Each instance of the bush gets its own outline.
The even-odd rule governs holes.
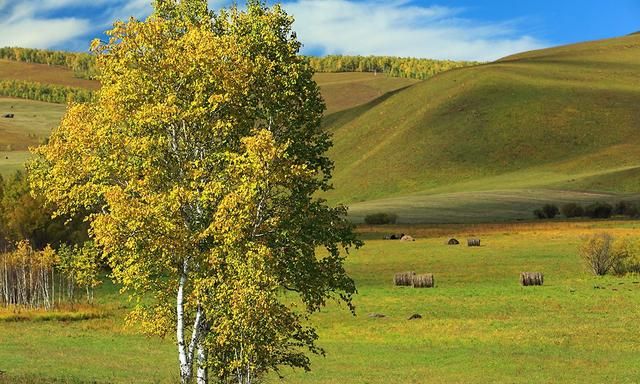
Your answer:
[[[546,204],[540,209],[535,209],[533,212],[534,216],[538,218],[539,219],[543,219],[547,218],[552,219],[559,213],[559,210],[557,206],[553,204]]]
[[[597,202],[586,207],[585,210],[585,215],[591,218],[610,218],[613,212],[613,208],[610,204],[601,202]]]
[[[536,218],[541,219],[545,219],[546,217],[545,212],[540,209],[535,209],[533,212],[533,214]]]
[[[397,214],[381,213],[372,214],[366,215],[364,220],[366,224],[373,225],[391,224],[395,224],[397,220]]]
[[[564,216],[568,218],[580,217],[584,216],[584,208],[581,206],[575,203],[567,203],[569,204],[565,204],[561,207],[561,211]]]
[[[616,205],[614,209],[614,214],[618,215],[622,215],[630,217],[636,217],[640,213],[637,206],[634,204],[629,202],[623,201],[619,201]]]
[[[616,255],[616,259],[612,267],[613,272],[617,275],[623,275],[627,273],[640,273],[640,261],[638,258],[638,253],[636,250],[636,245],[627,240],[623,240],[614,243],[614,254]]]
[[[616,258],[613,245],[614,238],[607,233],[601,233],[585,238],[579,248],[579,254],[594,274],[600,276],[605,275],[618,261]]]
[[[557,206],[553,204],[547,204],[543,206],[542,210],[547,218],[552,219],[559,213],[559,210]]]

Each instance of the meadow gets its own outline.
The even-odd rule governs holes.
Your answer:
[[[268,383],[422,383],[426,381],[441,383],[482,382],[511,383],[549,382],[632,383],[640,376],[639,353],[640,276],[596,277],[591,275],[577,254],[577,247],[583,235],[606,231],[618,237],[636,238],[640,221],[550,222],[527,223],[359,227],[366,246],[352,253],[347,260],[348,271],[356,281],[359,293],[355,299],[357,315],[353,316],[345,309],[333,304],[311,318],[319,327],[320,343],[327,351],[326,357],[314,357],[311,373],[283,371],[284,380],[269,376]],[[134,328],[123,328],[123,317],[131,304],[117,294],[117,288],[106,282],[97,294],[99,308],[106,316],[80,321],[59,320],[2,321],[0,336],[0,382],[59,380],[73,382],[175,382],[175,351],[171,341],[142,337]],[[408,270],[435,273],[436,289],[394,288],[392,281],[394,273]],[[521,271],[538,271],[546,274],[543,287],[521,287],[517,279]],[[448,246],[444,242],[452,236],[464,241],[470,235],[482,238],[482,247]],[[402,231],[418,238],[415,242],[385,241],[382,235]],[[422,319],[406,320],[414,313],[422,315]],[[385,314],[383,318],[369,317],[372,313]]]

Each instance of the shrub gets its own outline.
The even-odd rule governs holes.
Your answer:
[[[610,218],[613,212],[613,208],[610,204],[602,202],[598,202],[585,207],[585,215],[591,218]]]
[[[633,264],[633,253],[628,242],[624,241],[615,241],[614,237],[607,233],[600,233],[585,238],[579,248],[579,254],[586,263],[591,271],[596,275],[603,276],[611,270],[618,274],[626,273]]]
[[[546,204],[540,209],[535,209],[533,212],[534,216],[538,218],[539,219],[543,219],[547,218],[552,219],[559,213],[559,210],[557,206],[553,204]]]
[[[395,224],[397,220],[397,214],[381,213],[376,213],[374,214],[370,214],[365,216],[364,220],[366,224],[373,225],[391,224]]]
[[[565,204],[561,207],[561,211],[564,216],[568,218],[580,217],[584,216],[584,208],[581,206],[575,203],[567,203],[569,204]]]
[[[639,212],[638,208],[635,204],[625,201],[621,201],[616,204],[613,212],[617,215],[622,215],[630,217],[634,217],[638,216]]]
[[[557,206],[553,204],[545,204],[542,208],[542,210],[547,218],[552,219],[559,213],[559,210]]]

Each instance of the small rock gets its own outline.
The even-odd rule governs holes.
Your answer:
[[[377,313],[373,313],[369,314],[369,317],[372,318],[382,318],[387,317],[383,314]]]
[[[408,319],[409,320],[420,319],[423,317],[419,314],[415,314],[411,315]]]

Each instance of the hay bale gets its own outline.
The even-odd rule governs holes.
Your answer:
[[[406,235],[405,235],[400,238],[401,241],[415,241],[415,240],[412,236]]]
[[[457,239],[453,238],[452,238],[448,240],[447,245],[459,245],[460,243]]]
[[[411,286],[413,283],[413,277],[415,276],[415,272],[411,271],[407,272],[396,273],[394,276],[394,285],[399,286]]]
[[[413,276],[413,287],[416,288],[431,288],[435,286],[434,274],[428,273],[430,274],[422,274]]]
[[[468,245],[469,247],[476,246],[480,247],[480,239],[476,238],[472,238],[468,239]]]
[[[544,277],[543,273],[535,272],[522,272],[520,275],[520,284],[523,286],[539,286],[543,285],[544,281]]]

